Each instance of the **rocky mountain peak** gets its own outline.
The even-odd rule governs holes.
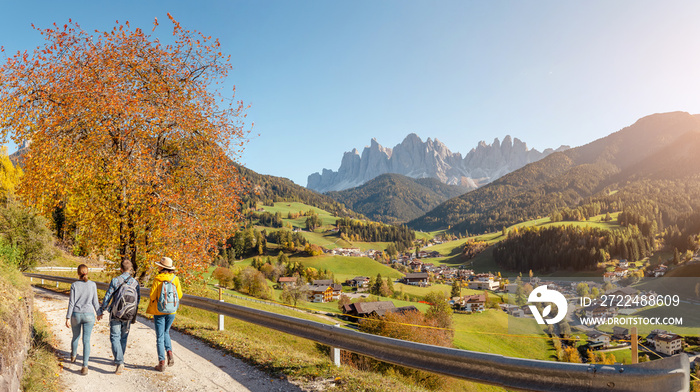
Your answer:
[[[454,153],[443,143],[437,139],[428,138],[424,143],[416,133],[410,133],[402,142],[391,148],[381,146],[375,138],[370,141],[370,145],[364,148],[361,154],[355,149],[344,154],[340,167],[337,172],[325,169],[320,173],[311,174],[308,178],[307,187],[319,192],[338,191],[358,186],[382,174],[389,173],[398,173],[413,178],[435,178],[447,184],[467,186],[473,188],[483,185],[527,164],[543,158],[554,150],[549,149],[542,153],[535,150],[528,150],[526,144],[515,137],[514,141],[508,134],[501,143],[497,137],[490,146],[482,141],[463,158],[460,153]]]

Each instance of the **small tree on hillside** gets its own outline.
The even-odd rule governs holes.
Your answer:
[[[299,275],[294,275],[297,279],[294,285],[285,285],[281,294],[280,298],[284,303],[291,304],[296,307],[298,302],[306,301],[308,297],[308,291],[309,289],[307,285],[303,283],[303,281]]]
[[[348,305],[352,302],[350,298],[346,295],[345,294],[341,294],[341,295],[338,302],[338,308],[341,313],[345,311],[344,306],[346,305]]]
[[[453,311],[448,302],[448,299],[443,292],[431,292],[424,297],[425,301],[431,303],[430,307],[426,313],[426,319],[435,320],[438,327],[448,329],[452,328],[452,319]]]
[[[461,285],[459,280],[454,280],[453,285],[452,283],[451,295],[450,295],[452,298],[457,297],[461,297]]]
[[[235,289],[246,294],[259,298],[268,299],[271,297],[271,290],[264,275],[259,271],[251,267],[246,267],[234,280]]]
[[[386,296],[393,296],[395,292],[395,290],[393,284],[393,279],[389,277],[387,278],[386,279],[386,286],[389,293],[390,294]]]

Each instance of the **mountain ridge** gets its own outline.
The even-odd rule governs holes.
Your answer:
[[[583,200],[611,187],[624,187],[627,182],[640,180],[632,175],[639,171],[634,167],[647,167],[647,171],[663,165],[664,156],[656,156],[688,133],[691,138],[700,131],[700,116],[681,112],[651,114],[639,119],[633,124],[609,135],[579,147],[555,153],[504,176],[483,187],[442,203],[425,215],[406,223],[414,229],[431,230],[450,227],[456,230],[482,231],[497,230],[504,226],[544,216],[564,207],[574,207]],[[692,155],[687,161],[695,161]]]
[[[428,138],[424,143],[415,133],[410,133],[402,142],[391,148],[381,146],[374,137],[361,153],[356,149],[344,153],[338,171],[323,169],[321,173],[314,173],[308,176],[307,187],[321,193],[331,191],[339,191],[359,186],[382,174],[389,173],[397,173],[413,178],[436,178],[446,184],[463,186],[475,189],[527,164],[538,160],[554,152],[568,149],[568,146],[561,146],[557,150],[547,149],[541,152],[535,149],[528,149],[526,144],[517,138],[512,139],[508,134],[501,143],[497,137],[491,145],[482,141],[464,157],[459,153],[454,153],[443,143],[437,139]]]

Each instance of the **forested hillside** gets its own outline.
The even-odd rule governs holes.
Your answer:
[[[280,201],[299,202],[325,210],[337,216],[344,217],[364,218],[358,214],[342,205],[326,195],[322,195],[298,185],[286,178],[260,174],[239,164],[233,163],[233,165],[244,179],[247,184],[246,188],[247,192],[243,195],[242,199],[246,207],[254,207],[257,202],[263,203],[267,205]]]
[[[671,187],[675,190],[673,194],[663,196],[670,215],[674,209],[686,213],[694,211],[689,204],[691,200],[700,198],[697,174],[700,168],[700,160],[696,157],[700,141],[700,119],[695,115],[679,112],[646,116],[632,125],[609,136],[580,147],[554,154],[507,175],[493,183],[443,203],[427,214],[408,223],[413,229],[432,230],[449,227],[452,231],[475,233],[499,230],[505,226],[543,216],[568,208],[574,208],[586,203],[592,197],[600,198],[617,191],[614,196],[627,203],[645,198],[637,189],[659,186]],[[661,181],[663,185],[654,182]]]
[[[434,178],[413,179],[399,174],[383,174],[358,187],[337,192],[328,192],[327,195],[351,209],[368,217],[373,220],[392,224],[406,222],[424,214],[442,202],[465,193],[467,188],[445,184]]]

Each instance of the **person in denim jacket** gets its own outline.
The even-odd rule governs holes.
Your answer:
[[[115,374],[119,375],[123,371],[124,365],[124,356],[126,348],[130,325],[136,322],[137,314],[136,312],[131,320],[122,320],[114,318],[110,315],[110,338],[113,356],[116,367]],[[117,300],[114,296],[116,290],[123,284],[131,279],[135,279],[131,275],[133,272],[132,262],[126,259],[121,262],[121,275],[111,280],[110,284],[103,299],[103,302],[98,311],[100,317],[105,310],[111,313],[112,308]],[[140,287],[137,291],[138,295],[137,305],[140,300]]]

